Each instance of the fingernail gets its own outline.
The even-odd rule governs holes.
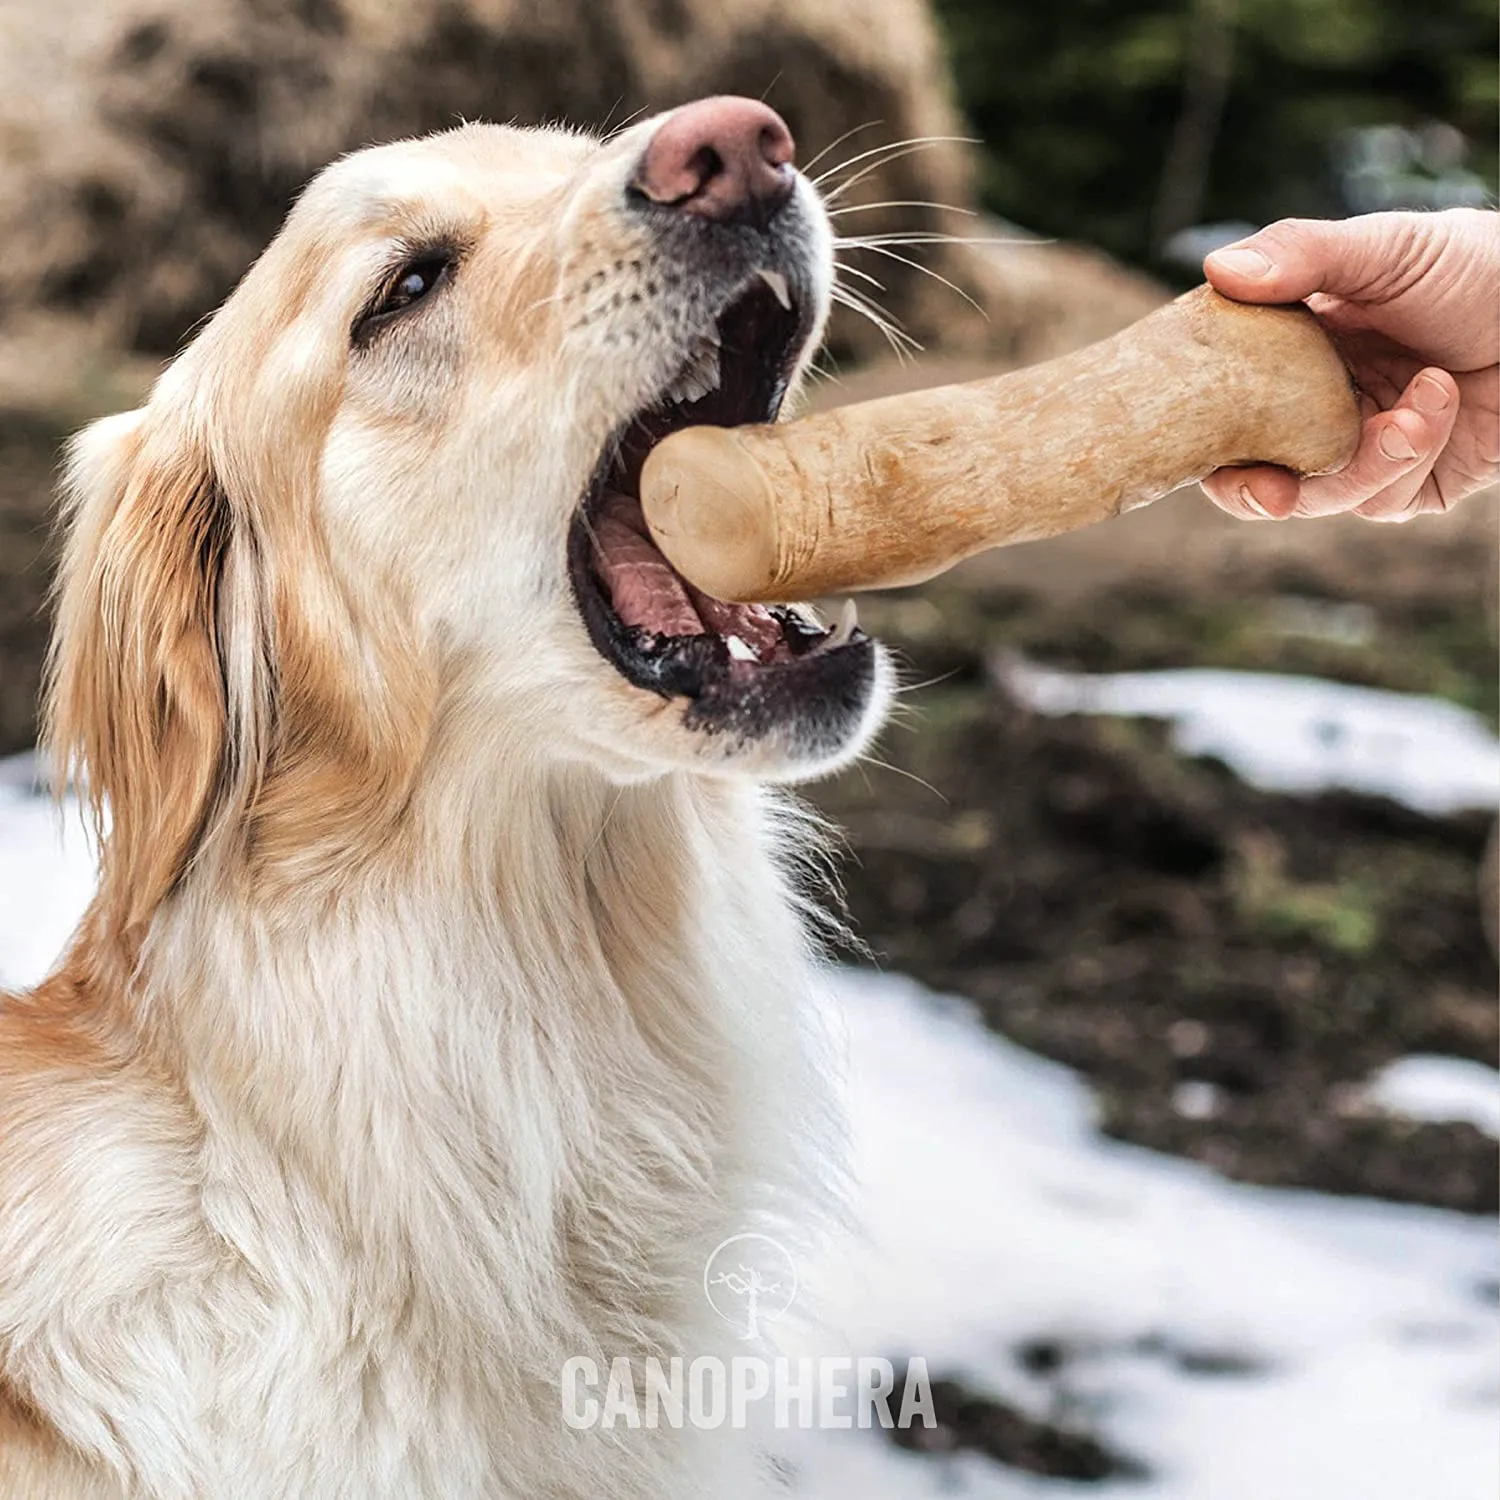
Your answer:
[[[1450,402],[1450,392],[1442,383],[1430,376],[1423,375],[1418,378],[1414,385],[1412,395],[1412,403],[1415,409],[1428,414],[1441,413]]]
[[[1260,251],[1252,248],[1242,247],[1214,251],[1209,258],[1217,267],[1251,279],[1260,279],[1267,275],[1273,267],[1270,259]]]
[[[1416,450],[1403,431],[1395,425],[1387,425],[1380,433],[1378,443],[1381,452],[1387,459],[1397,462],[1407,462],[1417,457]]]
[[[1239,500],[1254,514],[1264,519],[1271,520],[1275,519],[1271,514],[1256,498],[1248,485],[1240,485],[1238,491]]]

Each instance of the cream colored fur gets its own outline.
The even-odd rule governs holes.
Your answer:
[[[98,801],[103,824],[101,891],[58,970],[33,993],[0,998],[0,1500],[467,1500],[718,1500],[758,1492],[757,1462],[735,1433],[573,1432],[562,1423],[557,1380],[567,1357],[722,1352],[733,1336],[701,1295],[703,1260],[724,1237],[755,1226],[793,1237],[837,1152],[811,998],[818,981],[793,868],[810,841],[764,781],[811,774],[855,753],[885,706],[884,677],[844,744],[804,755],[792,738],[738,743],[691,732],[671,705],[627,685],[588,644],[563,569],[567,527],[605,439],[670,376],[674,353],[651,247],[615,204],[655,120],[611,140],[480,126],[352,156],[315,181],[257,267],[138,412],[97,425],[74,452],[51,703],[53,750]],[[353,358],[348,331],[393,245],[435,231],[463,241],[463,270],[421,322]]]

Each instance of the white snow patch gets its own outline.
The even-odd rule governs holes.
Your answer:
[[[1271,790],[1306,794],[1337,787],[1387,797],[1432,814],[1500,806],[1500,744],[1481,717],[1446,700],[1349,685],[1301,676],[1205,669],[1091,675],[1051,669],[1010,656],[995,663],[995,674],[1006,689],[1032,710],[1051,715],[1078,713],[1152,717],[1172,721],[1174,745],[1186,755],[1219,757],[1247,782]]]
[[[896,1453],[866,1432],[798,1434],[807,1495],[826,1500],[857,1493],[892,1500],[932,1496],[1137,1496],[1139,1500],[1482,1500],[1500,1491],[1500,1450],[1493,1439],[1500,1378],[1494,1311],[1479,1293],[1496,1275],[1495,1224],[1439,1211],[1231,1184],[1192,1164],[1107,1141],[1091,1130],[1091,1095],[1076,1075],[986,1032],[963,1004],[939,1000],[901,977],[850,973],[839,976],[839,1006],[848,1032],[850,1102],[867,1244],[845,1248],[808,1276],[828,1313],[826,1338],[843,1353],[925,1356],[935,1374],[952,1373],[1040,1415],[1054,1399],[1013,1358],[1025,1340],[1058,1340],[1080,1351],[1067,1393],[1116,1447],[1150,1466],[1150,1481],[1077,1486],[1007,1473],[968,1456],[951,1461]],[[1247,1374],[1207,1376],[1183,1366],[1215,1355],[1244,1359]]]
[[[21,988],[35,983],[53,966],[94,890],[95,880],[94,859],[78,804],[70,797],[59,807],[37,784],[36,762],[30,755],[0,760],[0,988]]]
[[[1387,1112],[1414,1120],[1436,1122],[1467,1122],[1491,1135],[1500,1137],[1500,1071],[1475,1061],[1442,1056],[1416,1054],[1395,1061],[1377,1073],[1361,1091],[1363,1101]]]

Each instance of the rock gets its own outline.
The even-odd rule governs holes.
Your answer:
[[[0,226],[8,251],[0,270],[0,328],[36,307],[84,315],[114,344],[156,355],[169,354],[196,320],[218,303],[274,231],[299,186],[327,160],[367,142],[440,129],[465,118],[599,125],[714,92],[765,93],[787,118],[807,157],[853,130],[819,167],[883,142],[918,136],[948,137],[869,174],[845,198],[848,205],[888,199],[926,199],[968,206],[972,176],[933,26],[923,0],[885,0],[856,7],[804,7],[772,0],[557,0],[544,6],[477,0],[399,7],[376,0],[32,0],[10,7],[1,25]],[[938,226],[932,213],[855,215],[863,228]],[[912,311],[906,268],[894,265],[893,307],[902,317]],[[871,338],[850,327],[850,347]]]

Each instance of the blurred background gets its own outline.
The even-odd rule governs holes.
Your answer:
[[[850,1028],[859,1161],[875,1240],[846,1319],[867,1353],[924,1353],[941,1377],[942,1426],[915,1451],[864,1433],[786,1459],[795,1485],[831,1495],[1077,1495],[1478,1500],[1496,1490],[1493,1219],[1500,1196],[1492,826],[1499,797],[1495,495],[1399,529],[1346,520],[1258,527],[1224,519],[1194,490],[1089,533],[991,554],[926,587],[862,600],[861,621],[899,648],[910,689],[876,759],[809,793],[846,831],[845,890],[868,959],[839,985]],[[1276,217],[1496,202],[1497,16],[1484,0],[621,0],[4,0],[0,24],[0,756],[32,746],[51,560],[50,489],[60,440],[85,419],[139,401],[156,372],[271,236],[300,183],[339,151],[472,118],[601,125],[713,91],[764,95],[787,119],[848,237],[904,235],[905,241],[839,252],[899,331],[840,311],[811,401],[826,404],[1008,369],[1108,335],[1196,279],[1204,252]],[[0,982],[30,979],[61,902],[35,876],[42,815],[24,758],[0,776]]]

